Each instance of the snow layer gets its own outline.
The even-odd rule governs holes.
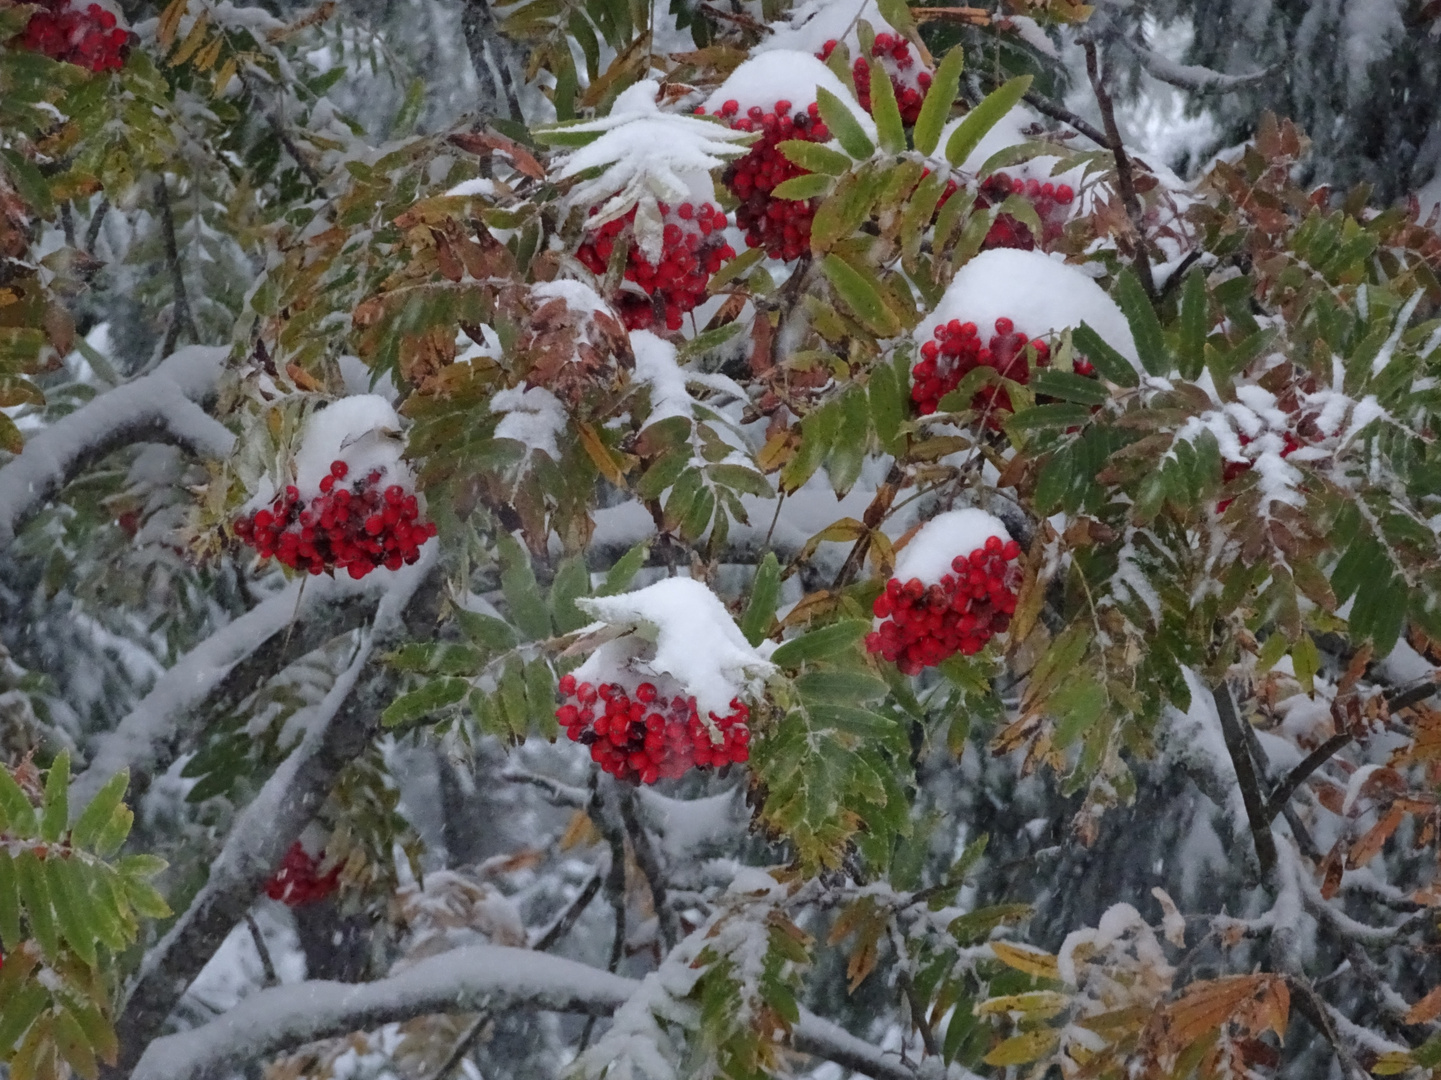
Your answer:
[[[1017,330],[1031,337],[1042,337],[1054,331],[1077,327],[1084,321],[1140,371],[1139,356],[1128,324],[1119,307],[1096,283],[1080,271],[1042,252],[1010,249],[995,249],[978,254],[957,273],[934,312],[917,327],[914,335],[919,342],[931,339],[936,325],[953,320],[974,322],[986,340],[993,333],[996,318],[1011,318]]]
[[[742,115],[752,106],[759,106],[770,113],[778,100],[791,101],[793,111],[805,111],[817,98],[817,88],[825,88],[844,103],[873,142],[877,136],[873,120],[860,106],[849,90],[825,64],[809,52],[780,49],[774,51],[759,53],[740,65],[704,103],[707,113],[714,113],[728,100],[737,100]]]
[[[329,474],[333,461],[344,461],[349,468],[349,476],[363,476],[373,471],[382,472],[382,484],[395,483],[409,485],[412,481],[409,469],[402,461],[403,443],[399,436],[402,422],[390,402],[375,393],[341,398],[307,417],[305,432],[295,456],[295,483],[304,501],[319,494],[321,480]]]
[[[688,578],[670,578],[636,591],[611,597],[577,599],[576,604],[599,621],[585,629],[593,633],[609,626],[633,631],[633,636],[651,644],[648,656],[637,655],[634,641],[617,640],[604,643],[575,673],[578,679],[607,679],[615,676],[618,662],[640,671],[671,677],[697,699],[697,709],[702,718],[711,712],[725,716],[733,698],[758,696],[765,680],[776,668],[751,647],[720,600],[705,585]]]
[[[19,455],[0,469],[0,547],[6,547],[23,521],[67,480],[72,469],[95,453],[102,453],[127,437],[144,436],[174,442],[215,458],[227,457],[234,445],[234,435],[196,403],[215,393],[230,350],[205,346],[188,346],[173,353],[151,373],[102,394],[74,412],[30,437]]]
[[[557,462],[561,456],[555,437],[565,429],[567,418],[563,405],[550,391],[542,387],[517,386],[497,392],[492,398],[490,404],[492,413],[503,415],[495,430],[495,437],[511,439],[521,443],[531,452],[543,452]]]
[[[904,582],[916,577],[925,585],[937,584],[944,575],[952,573],[952,560],[983,546],[990,536],[999,537],[1003,542],[1012,539],[1001,520],[980,509],[968,508],[940,514],[928,522],[898,554],[894,576]]]
[[[805,0],[793,9],[788,20],[770,24],[771,34],[754,49],[752,56],[779,50],[790,50],[814,55],[820,52],[828,40],[843,40],[854,57],[859,46],[858,25],[861,20],[867,21],[876,33],[894,32],[894,27],[883,17],[875,0]]]

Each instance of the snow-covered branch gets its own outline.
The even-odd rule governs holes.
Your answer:
[[[1181,89],[1195,92],[1231,90],[1257,82],[1272,74],[1273,69],[1267,68],[1257,72],[1240,75],[1228,75],[1203,66],[1181,64],[1151,50],[1142,44],[1122,36],[1121,41],[1136,55],[1146,73],[1163,82]]]
[[[98,396],[86,405],[29,438],[20,454],[0,470],[0,548],[9,544],[20,527],[48,499],[84,467],[127,442],[141,440],[174,443],[206,456],[223,457],[231,452],[235,436],[197,404],[215,393],[229,350],[221,347],[189,346],[175,352],[150,373]]]
[[[403,631],[401,617],[416,599],[433,591],[420,588],[433,575],[434,547],[416,564],[388,575],[391,584],[352,661],[308,719],[300,742],[237,819],[211,869],[205,886],[160,942],[147,954],[118,1026],[122,1071],[136,1062],[186,988],[244,914],[283,855],[308,824],[340,771],[364,748],[374,734],[380,712],[393,696],[395,673],[375,660],[376,651]]]
[[[268,675],[338,634],[354,629],[378,600],[377,591],[387,586],[386,575],[373,575],[357,582],[347,577],[316,577],[296,580],[211,635],[178,660],[113,730],[98,737],[87,771],[77,776],[72,789],[73,805],[78,813],[110,777],[126,767],[135,773],[166,767],[162,749],[171,743],[183,718],[205,710],[211,699],[226,696],[227,688],[239,673],[247,686],[234,688],[236,694],[255,687]]]
[[[634,994],[641,983],[571,960],[525,949],[478,944],[426,959],[396,975],[363,985],[313,981],[259,991],[208,1025],[153,1040],[131,1075],[133,1080],[198,1080],[308,1042],[438,1012],[467,1012],[511,1006],[610,1015]],[[914,1080],[916,1074],[895,1055],[885,1053],[833,1023],[803,1010],[793,1033],[794,1048],[880,1080]]]

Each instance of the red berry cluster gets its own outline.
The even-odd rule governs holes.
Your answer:
[[[74,64],[95,72],[120,69],[123,65],[123,54],[129,42],[129,32],[117,26],[115,15],[96,4],[90,4],[84,12],[71,10],[71,0],[42,0],[42,9],[33,14],[16,41],[18,47],[45,55],[55,60]]]
[[[291,484],[270,506],[234,522],[235,534],[264,558],[275,557],[286,566],[318,574],[329,569],[345,569],[356,580],[381,566],[394,570],[418,560],[420,546],[437,533],[434,523],[420,521],[417,499],[398,484],[380,488],[382,474],[377,471],[350,485],[342,484],[349,472],[346,462],[336,460],[320,483],[320,491],[303,510],[299,490]]]
[[[1049,182],[1043,184],[1034,179],[1024,180],[997,173],[989,177],[980,185],[976,206],[982,209],[1002,202],[1011,195],[1017,195],[1031,202],[1042,224],[1041,245],[1048,246],[1059,240],[1075,194],[1069,185],[1055,185]],[[997,248],[1034,249],[1037,243],[1029,227],[1008,214],[1002,214],[992,225],[982,245],[983,250]]]
[[[794,110],[791,101],[781,99],[769,113],[757,104],[741,116],[738,100],[725,100],[717,114],[735,130],[762,132],[762,138],[752,145],[748,153],[730,164],[723,175],[723,183],[741,201],[736,211],[736,225],[745,230],[748,248],[763,247],[770,256],[790,261],[808,252],[812,220],[820,199],[792,200],[774,198],[770,193],[782,182],[808,173],[785,157],[776,146],[791,139],[825,143],[831,137],[827,126],[819,118],[819,107],[813,102],[804,110]]]
[[[677,779],[693,767],[711,767],[749,760],[749,708],[734,698],[727,716],[709,715],[723,737],[720,743],[713,742],[711,732],[698,716],[695,698],[676,694],[668,702],[653,683],[642,682],[630,692],[618,683],[594,685],[567,674],[559,679],[559,692],[566,702],[557,709],[556,716],[572,740],[588,745],[593,759],[605,770],[621,780],[651,784],[662,778]]]
[[[704,302],[709,277],[736,254],[721,234],[727,223],[723,209],[714,204],[685,202],[673,209],[664,203],[658,204],[664,220],[664,245],[659,263],[653,265],[632,241],[623,277],[644,292],[644,296],[623,291],[614,303],[628,329],[648,329],[662,321],[671,332],[682,328],[682,316]],[[633,225],[636,211],[633,207],[627,214],[598,228],[579,248],[578,259],[597,275],[605,272],[618,236]]]
[[[1031,339],[1015,329],[1012,320],[999,317],[995,322],[995,333],[987,344],[982,341],[975,323],[954,320],[938,325],[933,332],[935,340],[924,343],[921,348],[922,359],[913,367],[911,397],[921,415],[934,414],[942,397],[958,386],[965,375],[980,366],[992,367],[1000,376],[1023,385],[1029,383],[1030,371],[1024,351],[1028,345],[1035,349],[1037,364],[1044,365],[1049,361],[1049,346],[1043,339]],[[988,424],[999,428],[997,413],[1014,411],[1007,391],[1002,386],[990,385],[979,390],[972,401],[972,407],[988,413]],[[1094,369],[1088,360],[1079,357],[1074,360],[1074,372],[1086,376],[1094,375]]]
[[[341,867],[337,866],[323,876],[319,874],[320,860],[309,854],[298,840],[286,852],[280,868],[266,883],[265,891],[270,898],[294,907],[311,904],[324,899],[336,891],[339,884]]]
[[[884,621],[866,638],[867,651],[895,663],[904,674],[916,675],[925,667],[937,665],[958,652],[970,656],[981,650],[993,635],[1006,631],[1016,605],[1015,589],[1020,571],[1013,563],[1021,551],[1017,542],[991,535],[983,546],[952,560],[953,572],[928,587],[915,577],[904,583],[893,577],[873,605],[874,614]]]
[[[872,57],[890,79],[903,122],[913,126],[919,116],[926,94],[932,82],[932,75],[924,70],[917,71],[914,78],[914,85],[910,85],[908,77],[912,67],[916,66],[916,58],[912,55],[910,43],[903,36],[881,33],[876,36],[870,52]],[[864,55],[856,58],[852,66],[852,74],[859,103],[868,113],[872,111],[870,90],[872,75],[872,65]],[[838,43],[836,39],[826,41],[818,57],[823,60],[828,60]]]

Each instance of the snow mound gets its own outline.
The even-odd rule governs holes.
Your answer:
[[[598,131],[600,137],[563,157],[557,177],[567,180],[600,168],[600,175],[580,180],[568,195],[568,205],[597,208],[589,222],[596,227],[621,217],[636,207],[636,234],[645,257],[658,262],[664,241],[660,203],[709,202],[714,200],[713,171],[724,166],[729,159],[746,154],[751,135],[699,117],[662,112],[656,101],[659,83],[645,79],[619,94],[609,115],[587,123],[569,126],[566,131]]]
[[[776,668],[751,647],[720,600],[703,584],[688,578],[669,578],[632,592],[616,596],[578,599],[576,605],[599,621],[581,631],[593,633],[608,627],[630,632],[601,645],[574,674],[579,681],[609,681],[625,668],[638,673],[671,677],[696,698],[697,712],[703,717],[713,712],[722,716],[729,712],[732,698],[759,696],[765,680]]]
[[[517,386],[497,392],[490,401],[491,413],[503,415],[495,430],[495,437],[511,439],[521,443],[531,452],[542,452],[558,462],[561,456],[556,436],[565,429],[567,416],[561,402],[548,390],[542,387]]]
[[[786,100],[792,103],[792,113],[805,111],[809,105],[817,100],[817,88],[824,88],[836,96],[849,110],[873,142],[877,137],[874,121],[861,107],[849,90],[825,64],[810,52],[778,49],[756,55],[739,66],[703,104],[707,113],[716,113],[727,100],[737,100],[742,115],[752,106],[759,106],[770,113],[777,101]]]
[[[403,460],[404,443],[400,435],[401,421],[391,404],[381,395],[365,394],[342,398],[312,413],[306,421],[305,431],[295,457],[295,484],[303,501],[320,494],[320,482],[330,471],[332,463],[338,460],[347,463],[350,476],[363,476],[376,471],[382,474],[382,484],[398,483],[409,488],[413,478]]]
[[[1042,252],[1011,249],[995,249],[978,254],[957,273],[934,312],[919,324],[914,337],[921,342],[932,339],[935,327],[951,320],[975,322],[983,339],[988,340],[999,317],[1012,319],[1015,329],[1033,338],[1086,323],[1140,371],[1139,356],[1129,326],[1120,308],[1095,282],[1079,270]]]
[[[944,575],[952,573],[952,560],[959,555],[969,555],[972,550],[983,547],[988,537],[997,536],[1004,542],[1012,538],[998,517],[978,509],[968,508],[940,514],[925,524],[898,554],[894,576],[903,582],[916,578],[926,585],[937,584]]]

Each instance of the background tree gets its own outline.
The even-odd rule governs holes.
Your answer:
[[[819,1076],[1426,1076],[1441,1063],[1435,950],[1437,529],[1434,423],[1441,237],[1395,196],[1427,181],[1419,148],[1377,199],[1309,185],[1369,175],[1327,122],[1320,147],[1261,107],[1274,54],[1215,54],[1210,11],[1196,9],[1195,68],[1157,54],[1132,10],[1052,1],[999,10],[872,4],[403,3],[250,7],[192,1],[112,6],[0,5],[0,787],[0,1062],[12,1078],[80,1076]],[[1221,129],[1250,136],[1187,183],[1121,138],[1138,66],[1204,96]],[[1422,7],[1378,41],[1425,66],[1433,11]]]

